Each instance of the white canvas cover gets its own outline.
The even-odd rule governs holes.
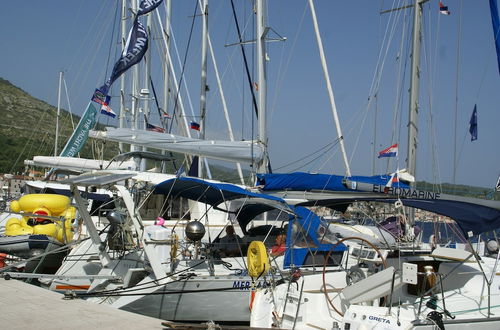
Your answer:
[[[200,156],[215,159],[239,163],[257,163],[261,161],[263,156],[263,150],[262,146],[253,141],[235,141],[209,140],[203,140],[185,137],[166,133],[162,133],[151,131],[137,130],[126,128],[117,128],[107,127],[105,131],[90,131],[90,137],[102,139],[110,141],[120,142],[158,149]]]
[[[123,169],[132,170],[135,168],[135,164],[133,160],[121,162],[113,162],[101,160],[90,159],[69,157],[51,156],[35,156],[32,161],[26,160],[24,164],[50,168],[56,168],[81,172],[103,169]]]

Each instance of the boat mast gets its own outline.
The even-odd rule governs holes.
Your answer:
[[[338,116],[332,88],[325,56],[321,37],[319,32],[319,28],[318,24],[314,5],[313,0],[309,0],[309,4],[312,16],[314,28],[316,36],[322,66],[324,75],[326,81],[328,93],[333,115],[336,128],[337,132],[337,137],[340,143],[341,152],[343,157],[345,169],[346,176],[351,176],[351,173],[345,149],[344,140],[341,129]]]
[[[419,96],[420,59],[421,39],[421,26],[422,4],[429,0],[415,0],[413,26],[412,49],[410,88],[409,105],[408,133],[407,158],[407,172],[414,177],[416,177],[416,158],[417,146],[418,124]],[[409,185],[415,186],[414,181]]]
[[[409,108],[408,128],[407,161],[407,172],[416,179],[416,158],[417,147],[418,125],[419,96],[420,72],[420,64],[421,42],[422,37],[421,32],[421,27],[422,5],[429,0],[415,0],[414,9],[413,31],[412,42],[412,49],[410,85]],[[407,209],[407,216],[409,221],[406,222],[406,226],[411,227],[415,219],[415,209],[411,207]],[[416,185],[416,180],[410,182],[410,186],[414,188]],[[409,233],[409,228],[407,228],[407,233]]]
[[[125,105],[125,75],[120,76],[120,102],[119,123],[119,127],[122,128],[124,127],[125,117],[126,112]],[[121,13],[122,11],[121,20],[121,36],[122,54],[125,47],[126,42],[126,38],[127,4],[127,0],[122,0]],[[119,148],[120,152],[124,152],[124,144],[121,142],[119,142]]]
[[[266,100],[267,96],[266,89],[266,72],[265,68],[266,56],[266,50],[265,41],[269,29],[266,25],[266,18],[267,20],[265,0],[256,0],[256,17],[257,21],[256,26],[256,47],[257,69],[257,83],[258,109],[258,141],[263,147],[264,151],[263,160],[257,166],[257,171],[260,173],[269,173],[268,147],[267,134],[266,109]]]
[[[222,106],[225,116],[226,121],[228,128],[228,130],[230,141],[235,141],[231,123],[229,116],[229,113],[226,102],[219,73],[210,37],[210,35],[207,36],[208,45],[212,61],[212,63],[217,83],[219,91],[219,94],[221,98]],[[245,183],[241,165],[240,163],[236,163],[237,171],[238,172],[241,184],[244,185]]]
[[[201,64],[201,77],[200,100],[200,139],[205,140],[205,129],[206,107],[207,81],[207,51],[208,29],[208,0],[203,0],[201,5],[202,25]],[[198,162],[199,160],[198,167],[200,172],[198,176],[203,177],[203,165],[205,162],[203,157],[199,157]]]
[[[148,47],[147,51],[145,55],[145,65],[144,74],[143,87],[140,91],[140,95],[143,101],[144,110],[143,108],[144,118],[140,121],[144,121],[144,129],[146,129],[146,120],[149,120],[150,110],[150,89],[151,55],[151,47]],[[151,13],[148,13],[146,27],[148,35],[151,36],[151,28],[152,20]],[[142,158],[140,166],[140,171],[146,171],[146,158]],[[147,147],[142,147],[142,151],[147,151]]]
[[[165,67],[164,70],[164,88],[163,95],[164,93],[163,112],[166,114],[170,113],[168,108],[170,94],[169,90],[170,84],[170,72],[169,72],[171,64],[168,57],[167,51],[165,51],[164,58]],[[165,15],[165,30],[163,31],[166,41],[165,47],[170,47],[170,30],[171,8],[171,0],[165,0],[164,2],[166,14]],[[167,166],[166,162],[162,162],[162,173],[167,173]],[[163,156],[167,154],[166,151],[162,151]],[[169,123],[167,121],[167,125],[163,125],[165,129]],[[166,122],[163,120],[160,121],[164,124]],[[171,120],[175,120],[172,117]]]
[[[59,128],[60,111],[61,97],[61,90],[63,78],[63,73],[61,70],[59,73],[59,79],[58,98],[57,109],[56,120],[55,139],[54,152],[54,156],[58,156],[58,148]]]
[[[138,128],[138,93],[137,88],[138,90],[139,70],[139,66],[135,64],[132,68],[132,79],[131,102],[132,125],[132,129],[137,130]],[[138,10],[136,1],[132,1],[132,9],[133,15],[137,15],[136,14]],[[130,147],[130,151],[139,151],[139,147],[133,144]],[[137,168],[139,168],[141,164],[136,164]]]

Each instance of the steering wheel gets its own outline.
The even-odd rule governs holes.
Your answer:
[[[346,241],[351,240],[358,240],[364,242],[376,251],[382,260],[384,269],[387,268],[387,264],[386,260],[382,255],[379,249],[369,241],[365,239],[360,237],[356,237],[352,236],[353,237],[347,237],[340,240],[334,244],[326,256],[324,262],[322,275],[323,285],[322,287],[325,289],[324,293],[328,301],[331,306],[340,316],[344,316],[344,314],[334,306],[333,301],[335,297],[330,299],[330,297],[327,289],[326,276],[325,277],[327,264],[333,250],[340,244]],[[334,286],[328,285],[332,287]]]

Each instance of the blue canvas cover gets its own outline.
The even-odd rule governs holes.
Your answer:
[[[342,183],[345,178],[353,181],[381,185],[386,185],[391,179],[391,175],[361,176],[354,176],[348,177],[336,175],[324,174],[313,174],[301,172],[294,172],[296,173],[282,174],[257,174],[257,185],[260,186],[263,191],[284,190],[305,191],[311,191],[315,190],[324,191],[352,191],[346,188]],[[410,188],[407,184],[400,182],[396,182],[392,184],[393,187]]]
[[[179,178],[170,179],[160,183],[154,187],[154,194],[169,194],[173,196],[177,196],[182,197],[216,206],[226,201],[241,198],[249,197],[266,199],[272,201],[285,203],[281,198],[268,195],[251,192],[236,185],[225,183],[217,183],[203,180],[198,178],[188,177],[177,177]]]
[[[243,205],[239,205],[237,210],[232,211],[237,214],[237,219],[244,234],[247,234],[246,225],[259,214],[275,209],[282,210],[286,212],[293,212],[283,199],[265,194],[255,193],[238,186],[231,184],[206,181],[198,178],[188,177],[179,177],[167,180],[156,185],[154,188],[154,194],[163,194],[173,196],[174,198],[181,197],[208,204],[216,208],[219,205],[225,202],[238,199],[244,199]]]

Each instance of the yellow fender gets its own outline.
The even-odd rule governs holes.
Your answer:
[[[270,267],[269,260],[267,253],[266,247],[262,241],[252,241],[249,246],[247,253],[248,274],[252,277],[258,277],[268,272]]]
[[[33,234],[50,236],[55,238],[57,234],[57,231],[59,226],[54,223],[51,223],[47,224],[41,224],[33,226]]]
[[[61,213],[70,205],[70,201],[69,197],[63,195],[51,194],[28,194],[23,196],[18,200],[11,203],[10,207],[13,212],[18,212],[22,211],[27,212],[33,212],[33,210],[40,208],[45,208],[50,210],[53,215],[57,216]]]
[[[13,236],[24,235],[33,234],[33,227],[32,227],[28,225],[27,226],[26,219],[12,218],[10,218],[7,222],[5,226],[5,235],[8,236]]]
[[[66,226],[70,226],[71,220],[75,219],[76,217],[76,208],[72,206],[70,206],[64,210],[64,211],[59,215],[64,217],[66,221]]]

